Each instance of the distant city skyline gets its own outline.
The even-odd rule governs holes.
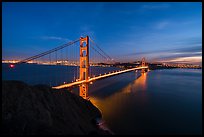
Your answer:
[[[201,65],[202,61],[202,2],[196,2],[126,2],[57,2],[2,2],[2,59],[6,60],[13,59],[23,59],[48,50],[70,41],[77,39],[81,36],[90,36],[106,53],[119,62],[133,61],[145,57],[148,62],[152,62],[156,61],[161,62],[188,63]]]

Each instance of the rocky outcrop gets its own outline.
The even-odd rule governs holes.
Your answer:
[[[57,135],[78,134],[108,134],[107,132],[100,129],[95,125],[94,120],[101,117],[100,111],[89,101],[85,100],[77,95],[73,94],[66,90],[55,90],[47,86],[42,85],[30,86],[22,82],[16,81],[2,81],[2,134],[10,135],[33,134],[53,134]]]

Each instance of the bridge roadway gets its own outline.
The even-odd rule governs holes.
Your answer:
[[[115,72],[107,74],[101,75],[94,77],[93,77],[88,80],[75,81],[75,82],[65,84],[53,87],[51,88],[56,89],[61,89],[70,87],[84,83],[88,83],[93,81],[107,77],[113,76],[119,74],[135,70],[143,69],[147,69],[149,67],[147,66],[142,66],[144,67],[140,66],[142,67],[131,68],[131,69],[122,70]]]

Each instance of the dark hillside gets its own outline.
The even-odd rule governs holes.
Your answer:
[[[30,86],[22,82],[16,81],[3,81],[2,84],[2,134],[62,134],[66,135],[67,134],[108,134],[107,132],[100,129],[95,125],[93,121],[97,118],[101,117],[100,111],[90,102],[78,96],[71,93],[66,90],[55,90],[43,85]]]

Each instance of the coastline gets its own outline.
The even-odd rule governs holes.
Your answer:
[[[7,135],[48,135],[46,134],[55,135],[65,135],[69,134],[78,135],[94,134],[99,135],[109,135],[111,134],[108,130],[101,128],[93,121],[96,119],[101,119],[102,117],[101,112],[89,101],[85,100],[81,97],[69,92],[66,90],[59,90],[57,91],[47,86],[43,85],[38,85],[32,86],[28,85],[23,82],[19,81],[2,81],[2,126],[3,124],[2,134]]]

